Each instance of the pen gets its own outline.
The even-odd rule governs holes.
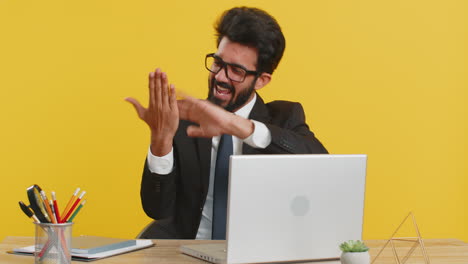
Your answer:
[[[73,220],[84,205],[85,205],[86,201],[87,200],[83,200],[83,202],[79,205],[75,211],[71,216],[69,220],[66,222],[72,222]]]
[[[73,212],[77,205],[81,200],[85,194],[87,192],[83,191],[81,194],[67,213],[62,220],[62,223],[65,223],[68,219],[72,212]]]
[[[73,194],[64,210],[61,215],[62,215],[62,217],[66,215],[69,209],[73,203],[73,202],[80,190],[80,188],[77,188]],[[65,222],[63,221],[65,220],[61,218],[61,223]]]
[[[52,222],[52,223],[56,224],[57,223],[55,219],[54,215],[51,209],[50,204],[47,197],[45,193],[46,192],[42,190],[40,193],[42,198],[45,205],[45,207],[50,218]]]
[[[28,206],[27,206],[21,201],[19,201],[19,205],[21,209],[28,217],[29,218],[33,218],[34,222],[39,223],[40,223],[39,219],[38,219]]]
[[[52,190],[51,195],[52,195],[53,207],[55,211],[55,215],[57,219],[57,223],[60,223],[61,222],[59,213],[58,204],[56,200],[55,192],[53,191]]]
[[[57,219],[55,210],[53,204],[52,200],[49,200],[50,207],[52,212],[53,218],[53,220],[56,222],[54,223],[59,223]]]

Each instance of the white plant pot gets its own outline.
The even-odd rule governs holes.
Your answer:
[[[341,255],[340,259],[342,264],[370,264],[370,257],[369,252],[343,252]]]

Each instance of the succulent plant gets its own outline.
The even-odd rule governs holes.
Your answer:
[[[367,252],[369,249],[362,241],[358,240],[350,240],[348,241],[343,243],[339,246],[342,251],[345,252]]]

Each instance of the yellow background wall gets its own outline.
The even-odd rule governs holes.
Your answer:
[[[167,71],[171,83],[203,99],[207,92],[207,73],[203,65],[204,54],[215,51],[213,23],[222,11],[237,5],[256,6],[265,9],[276,17],[283,29],[287,40],[286,52],[272,82],[259,93],[267,100],[283,99],[303,102],[311,128],[331,152],[336,154],[365,153],[369,155],[364,227],[364,239],[386,239],[410,210],[414,211],[424,237],[454,237],[468,241],[467,187],[468,169],[467,116],[468,6],[465,0],[403,0],[381,1],[367,0],[265,1],[151,1],[147,0],[123,1],[26,1],[0,0],[0,173],[2,181],[0,239],[10,235],[33,235],[33,225],[19,210],[17,201],[27,199],[25,189],[36,182],[48,191],[55,190],[63,207],[76,186],[88,191],[88,203],[76,220],[74,235],[86,234],[119,237],[134,237],[149,220],[140,206],[139,189],[141,172],[149,141],[148,129],[123,99],[130,95],[147,102],[147,74],[158,65]]]

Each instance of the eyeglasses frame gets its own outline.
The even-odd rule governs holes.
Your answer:
[[[240,83],[244,81],[247,75],[255,75],[257,78],[260,74],[260,72],[256,71],[247,70],[244,66],[238,64],[225,62],[225,61],[214,53],[210,53],[205,56],[205,68],[210,72],[216,74],[220,72],[223,68],[225,71],[226,77],[231,81]],[[246,74],[244,75],[243,79],[239,81],[231,79],[228,74],[227,66],[230,66],[239,68],[243,70]],[[210,57],[220,61],[222,64],[218,71],[214,71],[207,64],[207,59],[210,58]]]

